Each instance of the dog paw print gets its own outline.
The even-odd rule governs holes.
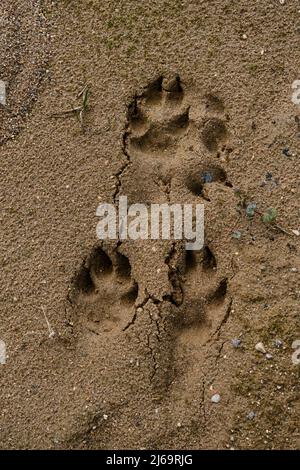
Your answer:
[[[185,258],[185,269],[183,277],[182,287],[184,294],[182,303],[178,308],[178,329],[180,341],[197,347],[202,346],[214,335],[224,320],[230,301],[228,294],[228,279],[219,273],[216,258],[210,248],[206,244],[201,251],[187,251]]]
[[[162,157],[166,152],[170,155],[171,150],[177,142],[180,137],[185,133],[189,125],[189,107],[184,105],[184,94],[179,77],[177,76],[168,80],[160,77],[148,86],[140,96],[135,97],[128,110],[128,126],[126,134],[126,144],[128,153],[132,156]]]
[[[100,336],[106,334],[111,335],[121,333],[131,319],[134,311],[134,307],[138,292],[138,287],[131,276],[131,267],[128,258],[116,250],[110,255],[101,248],[96,247],[82,265],[73,282],[76,308],[76,317],[83,327],[90,332]]]

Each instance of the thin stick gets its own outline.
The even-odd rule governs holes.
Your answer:
[[[88,110],[89,106],[88,102],[89,96],[89,91],[88,84],[85,84],[84,88],[77,94],[77,99],[82,97],[82,102],[81,106],[74,107],[74,108],[56,113],[51,114],[50,117],[53,118],[62,118],[70,116],[75,114],[77,117],[81,127],[82,131],[84,131],[84,115]]]
[[[80,98],[86,91],[88,87],[88,84],[86,83],[81,91],[77,94],[77,98]]]
[[[61,117],[66,117],[68,115],[72,115],[78,113],[80,110],[81,112],[82,107],[75,107],[77,108],[73,108],[70,110],[63,111],[56,113],[51,114],[50,117],[58,118]]]
[[[55,336],[55,332],[51,326],[49,321],[46,315],[45,308],[42,306],[41,308],[43,312],[46,323],[48,328],[49,334],[49,338],[53,338]]]

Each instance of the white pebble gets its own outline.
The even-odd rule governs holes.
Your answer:
[[[255,345],[255,349],[259,352],[264,353],[262,354],[266,354],[266,351],[264,346],[262,342],[260,342]]]
[[[219,403],[221,399],[220,395],[219,394],[215,394],[211,397],[211,401],[214,403]]]

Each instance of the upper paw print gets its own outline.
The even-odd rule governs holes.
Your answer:
[[[184,93],[178,76],[168,80],[160,77],[148,86],[140,96],[136,96],[129,107],[128,114],[128,126],[126,134],[126,141],[128,152],[131,156],[139,155],[156,156],[160,156],[166,151],[173,147],[181,136],[185,133],[189,125],[189,108],[184,101]]]

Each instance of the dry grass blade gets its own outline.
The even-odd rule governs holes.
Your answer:
[[[87,83],[83,88],[77,95],[77,99],[82,97],[82,105],[80,106],[75,107],[69,110],[61,111],[62,112],[53,113],[49,116],[52,118],[62,118],[74,115],[76,115],[81,126],[81,128],[84,132],[84,113],[88,111],[89,106],[88,102],[89,98],[89,89]]]
[[[77,95],[77,98],[79,98],[84,95],[84,94],[88,88],[88,84],[86,83],[82,89]]]

